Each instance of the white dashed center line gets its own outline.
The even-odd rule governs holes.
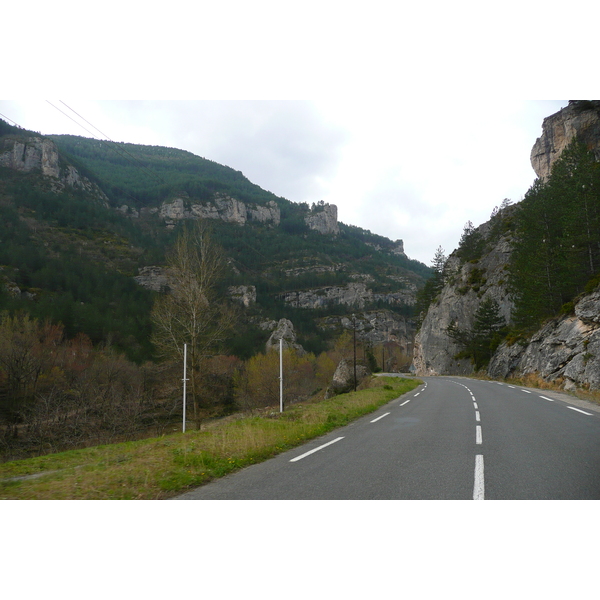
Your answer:
[[[476,429],[476,444],[482,444],[482,430],[481,426],[477,426]]]
[[[390,414],[389,412],[386,413],[378,417],[371,421],[369,422],[374,423],[381,419]]]
[[[339,437],[335,439],[314,449],[307,452],[301,455],[290,460],[290,462],[293,462],[298,461],[322,449],[343,439],[345,439],[343,437]]]
[[[589,413],[585,411],[579,409],[571,406],[567,406],[567,408],[568,408],[589,416],[593,416],[592,413]]]
[[[484,466],[483,455],[476,455],[474,478],[473,500],[484,500]]]

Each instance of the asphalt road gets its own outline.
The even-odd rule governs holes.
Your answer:
[[[456,499],[600,499],[600,407],[560,393],[458,377],[424,377],[424,385],[351,424],[260,464],[254,465],[182,495],[176,499],[294,499]]]

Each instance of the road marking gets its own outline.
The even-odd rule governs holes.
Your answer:
[[[515,386],[509,385],[507,386],[510,387],[508,388],[515,389]]]
[[[476,426],[476,444],[482,444],[482,430],[481,426]]]
[[[521,391],[524,391],[522,392],[530,394],[533,392],[526,390],[522,389]]]
[[[479,411],[476,411],[476,421],[479,422],[480,422],[480,415]]]
[[[414,397],[415,397],[419,396],[420,392],[419,392],[415,394]]]
[[[483,455],[476,455],[474,477],[473,500],[484,500],[484,464]]]
[[[409,400],[411,399],[407,400],[401,404],[399,405],[402,406],[403,406],[411,401]]]
[[[478,406],[476,402],[474,402],[474,407],[477,411],[478,407]]]
[[[302,459],[322,449],[343,439],[344,439],[343,436],[335,439],[314,449],[307,452],[301,455],[290,460],[290,462],[294,462]]]
[[[388,412],[384,414],[369,422],[374,423],[379,420],[390,414],[389,412]]]
[[[555,400],[540,395],[539,397],[546,400],[553,402]]]
[[[579,409],[571,406],[567,406],[568,409],[574,410],[589,416],[593,416],[593,414]]]

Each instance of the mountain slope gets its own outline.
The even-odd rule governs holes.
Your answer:
[[[259,323],[285,317],[294,320],[301,342],[317,352],[335,331],[341,331],[343,316],[358,310],[365,314],[363,330],[379,329],[377,324],[367,327],[370,311],[381,311],[384,323],[392,312],[396,324],[382,337],[394,341],[394,330],[406,328],[416,293],[430,273],[430,268],[405,256],[401,240],[393,241],[362,229],[337,222],[337,209],[321,202],[311,206],[293,203],[253,184],[238,171],[178,149],[103,142],[74,136],[43,136],[1,123],[0,131],[0,239],[11,241],[0,249],[1,278],[0,309],[24,309],[35,316],[63,322],[70,337],[81,330],[98,342],[109,340],[135,360],[151,357],[149,311],[166,252],[184,223],[194,218],[209,218],[216,238],[227,253],[229,268],[220,293],[236,298],[245,297],[244,324],[230,350],[247,355],[262,349],[269,332],[262,333]],[[336,317],[338,327],[320,326],[319,318]],[[411,326],[402,341],[406,347],[410,346]]]

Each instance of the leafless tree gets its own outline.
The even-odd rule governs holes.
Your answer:
[[[203,220],[197,220],[194,225],[183,229],[168,257],[167,270],[170,291],[158,297],[152,310],[153,342],[158,351],[164,358],[183,360],[184,343],[188,345],[189,387],[195,422],[200,426],[201,375],[203,362],[215,353],[230,331],[234,322],[234,311],[223,298],[217,297],[216,286],[223,273],[225,262],[222,250],[214,241],[208,228]]]

